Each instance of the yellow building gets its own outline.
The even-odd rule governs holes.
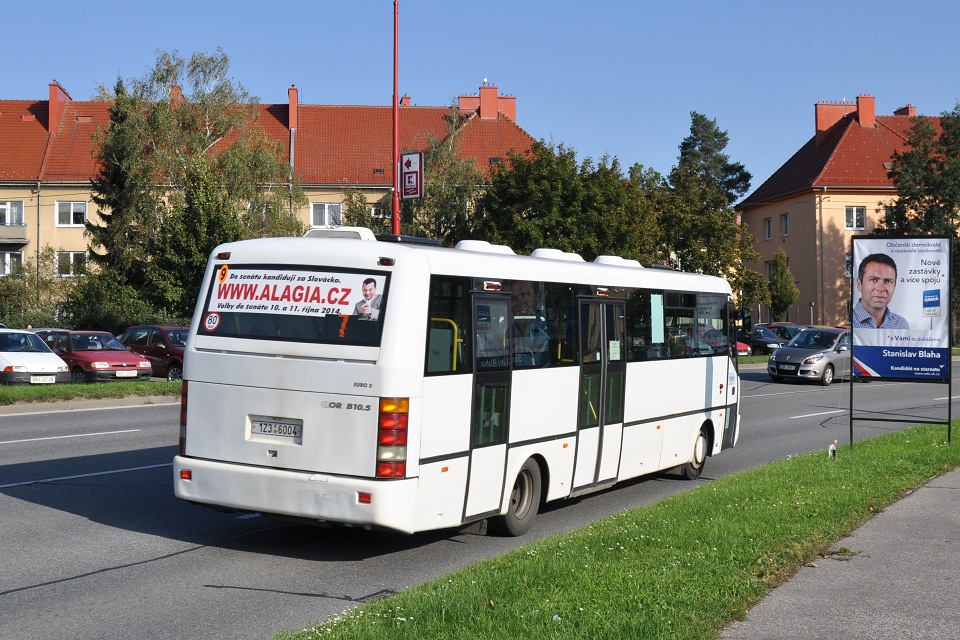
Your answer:
[[[891,116],[877,116],[874,96],[860,95],[855,102],[819,103],[815,105],[815,135],[757,189],[737,205],[743,223],[756,239],[762,262],[746,265],[769,277],[771,262],[777,249],[782,247],[788,256],[789,266],[800,291],[798,302],[789,312],[788,320],[801,324],[843,325],[849,322],[851,311],[851,236],[872,233],[885,210],[896,198],[896,191],[889,175],[893,154],[906,148],[907,130],[913,126],[916,111],[912,104],[899,109]],[[769,322],[769,309],[753,307],[754,322]]]

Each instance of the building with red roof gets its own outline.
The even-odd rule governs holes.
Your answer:
[[[790,269],[800,290],[800,296],[788,319],[801,324],[824,324],[837,325],[849,322],[851,289],[851,236],[872,233],[887,207],[895,201],[897,193],[889,173],[894,152],[907,148],[907,130],[913,126],[917,110],[911,105],[900,108],[891,116],[876,115],[874,96],[860,95],[855,102],[832,102],[815,104],[815,135],[757,189],[737,205],[743,224],[757,240],[756,246],[762,257],[760,263],[746,265],[768,276],[774,253],[782,247],[788,256]],[[755,321],[769,321],[769,309],[760,308]]]
[[[13,265],[49,246],[57,250],[57,269],[62,276],[73,275],[86,258],[87,241],[83,234],[85,220],[98,216],[91,198],[90,183],[97,173],[95,133],[108,125],[110,102],[73,100],[60,83],[52,82],[47,100],[0,100],[0,276],[9,273]],[[392,193],[393,106],[351,106],[302,104],[297,87],[288,88],[288,104],[260,104],[259,123],[268,135],[278,141],[302,184],[310,204],[297,213],[307,225],[318,226],[337,221],[346,188],[360,189],[371,204]],[[473,158],[482,173],[513,151],[521,154],[531,148],[535,140],[516,123],[516,97],[499,94],[498,87],[484,84],[477,94],[460,96],[457,106],[416,106],[404,95],[399,106],[399,145],[402,151],[426,150],[429,140],[457,136],[462,157]],[[458,126],[451,132],[450,117],[452,108],[458,110]]]

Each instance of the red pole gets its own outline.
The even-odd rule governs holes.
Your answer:
[[[392,206],[392,233],[399,235],[401,231],[400,216],[400,201],[398,189],[399,173],[399,126],[398,73],[398,0],[394,0],[394,78],[393,101],[393,183]]]

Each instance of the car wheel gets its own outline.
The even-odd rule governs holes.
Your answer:
[[[692,461],[683,465],[681,469],[684,478],[688,480],[696,480],[700,475],[703,469],[707,455],[708,440],[705,430],[701,427],[694,445]]]
[[[824,370],[822,375],[820,379],[820,384],[823,386],[829,386],[833,382],[834,376],[834,370],[832,365],[827,365]]]
[[[516,479],[509,497],[509,502],[506,514],[495,519],[490,523],[494,531],[503,535],[519,536],[525,534],[531,527],[534,519],[538,512],[541,498],[541,474],[539,466],[533,459],[528,459],[521,468]]]
[[[167,381],[178,381],[182,379],[183,373],[181,365],[177,363],[171,363],[167,369]]]
[[[72,371],[71,378],[71,382],[78,384],[82,384],[87,382],[87,378],[85,372],[80,368],[76,368]]]

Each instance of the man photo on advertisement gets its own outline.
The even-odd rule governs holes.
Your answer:
[[[366,278],[362,284],[361,291],[363,299],[356,303],[354,313],[362,320],[371,320],[375,321],[379,319],[379,312],[381,304],[381,296],[376,291],[377,287],[376,282],[373,278]]]
[[[909,323],[901,316],[888,309],[896,288],[897,268],[895,261],[886,254],[877,253],[866,256],[860,263],[857,278],[857,288],[861,295],[853,310],[853,327],[858,328],[889,329],[910,329]]]

